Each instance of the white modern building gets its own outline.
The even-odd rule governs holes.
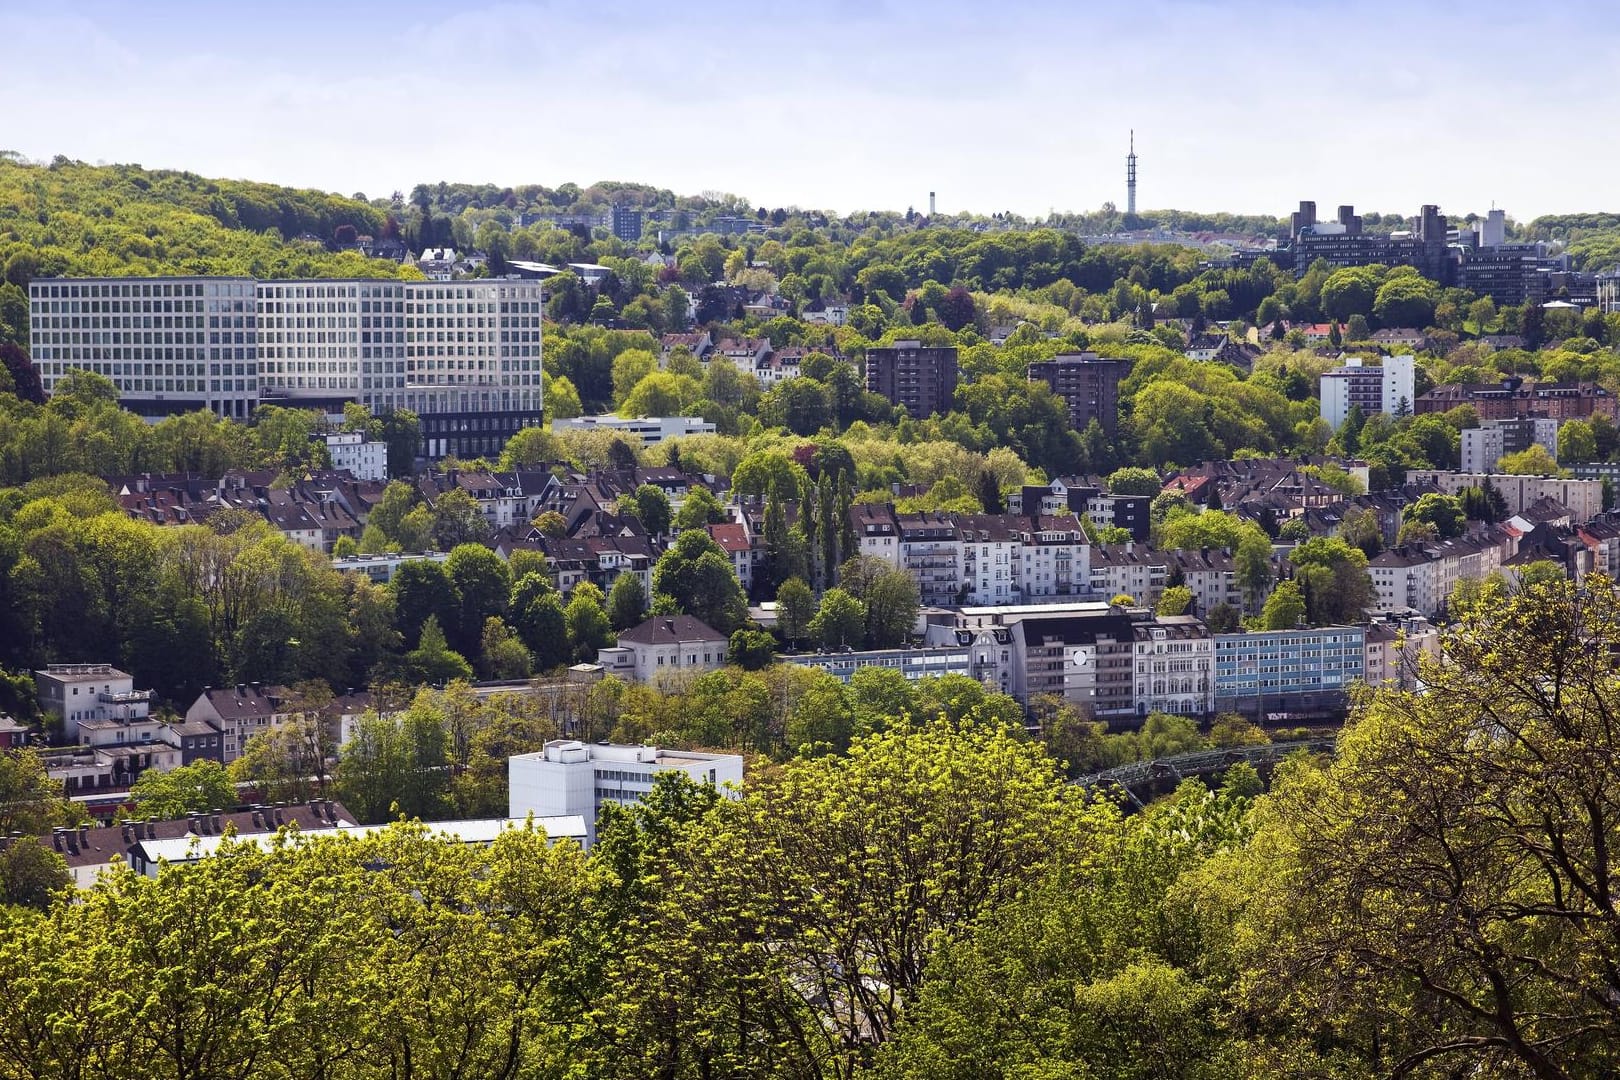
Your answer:
[[[228,418],[247,419],[259,402],[256,338],[255,282],[249,278],[167,277],[127,278],[35,279],[29,285],[30,353],[46,394],[52,394],[72,370],[84,370],[104,375],[116,384],[124,407],[150,420],[202,408]]]
[[[1408,354],[1384,358],[1381,367],[1366,366],[1359,358],[1350,358],[1344,366],[1325,372],[1320,380],[1320,415],[1335,431],[1343,424],[1353,406],[1359,406],[1363,415],[1411,413],[1415,407],[1415,356]]]
[[[1461,431],[1461,471],[1465,473],[1492,473],[1503,455],[1521,452],[1533,445],[1541,446],[1552,458],[1557,459],[1559,421],[1551,418],[1529,417],[1509,419],[1485,419],[1478,428]]]
[[[109,722],[120,724],[137,724],[148,719],[152,694],[148,690],[135,691],[132,676],[107,664],[55,664],[34,672],[38,703],[42,711],[59,715],[63,721],[63,737],[70,742],[81,741],[81,726]]]
[[[31,347],[47,394],[73,369],[93,370],[114,380],[124,406],[151,419],[199,408],[245,420],[261,402],[341,412],[342,403],[356,400],[375,413],[408,408],[421,418],[423,448],[429,457],[494,455],[513,433],[541,422],[542,284],[536,281],[497,277],[449,282],[380,280],[256,281],[244,278],[176,278],[39,279],[30,283]]]
[[[553,421],[552,428],[554,432],[606,430],[618,434],[639,439],[645,447],[655,445],[667,439],[693,435],[715,434],[716,426],[700,417],[621,417],[613,415],[561,418]]]
[[[387,447],[385,443],[373,441],[363,432],[340,432],[322,436],[335,469],[346,470],[360,480],[383,482],[388,479],[387,464]]]
[[[731,798],[739,797],[743,776],[743,757],[736,755],[675,751],[654,747],[552,740],[539,752],[511,756],[509,760],[509,816],[514,819],[583,817],[593,841],[596,820],[604,803],[622,804],[641,800],[651,789],[658,773],[680,771],[696,782],[714,785]]]
[[[1518,514],[1542,498],[1552,498],[1570,509],[1574,522],[1582,523],[1597,517],[1603,510],[1602,479],[1570,479],[1548,476],[1540,477],[1512,474],[1443,471],[1439,470],[1415,470],[1408,473],[1408,482],[1415,484],[1433,483],[1443,494],[1454,495],[1469,487],[1479,488],[1488,484],[1503,496],[1510,514]]]

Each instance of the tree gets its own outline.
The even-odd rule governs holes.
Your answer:
[[[1205,614],[1205,621],[1212,633],[1219,634],[1237,632],[1241,627],[1242,612],[1238,608],[1226,603],[1213,605]]]
[[[1620,916],[1602,900],[1608,887],[1599,880],[1620,811],[1620,774],[1608,715],[1620,702],[1607,666],[1620,618],[1607,582],[1581,589],[1561,581],[1471,608],[1443,644],[1444,663],[1423,660],[1424,693],[1387,690],[1364,696],[1331,764],[1286,769],[1273,789],[1273,809],[1240,869],[1244,926],[1267,928],[1264,952],[1247,954],[1267,989],[1256,1004],[1271,1017],[1308,1002],[1334,1001],[1340,1030],[1376,1039],[1379,1072],[1394,1075],[1499,1073],[1544,1077],[1594,1077],[1620,1070],[1620,1046],[1612,1037],[1620,1016],[1615,996],[1593,988],[1614,986]]]
[[[1106,482],[1108,490],[1111,494],[1123,495],[1156,496],[1160,493],[1162,485],[1157,473],[1150,469],[1138,467],[1126,467],[1117,470],[1108,477]]]
[[[0,849],[0,912],[7,904],[41,909],[49,907],[58,896],[67,894],[73,882],[63,856],[28,837]]]
[[[455,488],[441,494],[433,505],[431,533],[433,544],[440,550],[448,551],[464,544],[481,544],[489,539],[490,529],[479,503],[465,490]]]
[[[223,766],[213,760],[199,760],[166,772],[150,769],[142,772],[131,789],[131,797],[141,815],[148,818],[165,819],[180,817],[188,813],[235,807],[238,802],[235,786]]]
[[[656,537],[670,533],[673,515],[668,497],[662,489],[650,484],[644,484],[636,489],[630,503],[630,511],[640,522],[649,535]]]
[[[504,616],[511,588],[508,566],[494,551],[479,544],[462,544],[453,549],[444,565],[459,601],[459,610],[448,631],[451,647],[464,656],[479,656],[487,619]]]
[[[1262,628],[1268,630],[1293,629],[1303,621],[1306,615],[1306,607],[1299,585],[1290,579],[1279,583],[1265,603],[1261,616]]]
[[[571,656],[566,616],[558,595],[549,580],[537,574],[529,574],[514,585],[509,608],[509,620],[519,637],[532,653],[535,669],[544,673],[567,663]]]
[[[655,565],[653,577],[654,593],[669,597],[679,610],[691,615],[727,636],[747,619],[747,604],[730,559],[706,531],[691,530],[681,534]]]
[[[1194,599],[1191,589],[1184,585],[1167,587],[1161,594],[1156,610],[1157,616],[1173,616],[1185,614],[1191,607]]]
[[[615,578],[609,594],[607,607],[610,624],[614,630],[624,631],[638,625],[645,620],[647,609],[647,594],[639,575],[634,573],[621,573]]]
[[[730,638],[728,652],[728,662],[748,671],[759,671],[769,666],[774,656],[775,648],[774,638],[767,632],[743,628],[735,631]]]
[[[1365,555],[1339,537],[1317,537],[1297,545],[1289,555],[1307,607],[1307,615],[1312,625],[1359,623],[1375,595]]]
[[[1416,274],[1393,275],[1379,287],[1373,307],[1374,316],[1386,327],[1402,327],[1423,328],[1433,324],[1439,289],[1435,284]]]
[[[526,679],[532,674],[532,659],[527,648],[506,623],[498,617],[492,616],[487,619],[481,636],[480,669],[485,679],[500,680]]]
[[[798,578],[790,578],[781,585],[776,594],[778,628],[784,642],[791,648],[806,637],[815,614],[816,605],[812,592],[806,583]]]
[[[32,749],[25,747],[13,752],[0,753],[0,833],[9,836],[14,833],[33,835],[47,832],[54,826],[73,823],[76,819],[73,807],[64,797],[61,784],[50,777],[40,758]]]
[[[810,634],[826,649],[840,648],[863,643],[866,635],[866,607],[861,601],[840,587],[834,587],[825,593],[814,617],[808,627]]]
[[[1405,512],[1405,521],[1432,524],[1438,539],[1449,539],[1461,535],[1467,526],[1462,501],[1458,498],[1430,492],[1421,496]]]
[[[1331,320],[1341,322],[1356,314],[1366,316],[1372,313],[1379,286],[1377,275],[1370,267],[1350,267],[1336,270],[1329,275],[1322,286],[1321,301],[1323,313]]]
[[[680,510],[674,515],[673,528],[679,532],[694,528],[702,528],[710,524],[722,524],[727,520],[725,511],[714,496],[707,488],[694,487],[683,501]]]
[[[423,624],[431,617],[437,619],[440,626],[455,625],[460,616],[461,598],[444,564],[427,560],[413,560],[401,564],[389,585],[393,595],[397,626],[407,648],[415,646]]]
[[[1496,471],[1506,474],[1541,476],[1561,476],[1560,468],[1557,462],[1547,449],[1539,444],[1533,444],[1525,450],[1515,453],[1503,455],[1498,461]]]
[[[559,512],[553,510],[549,510],[540,514],[534,521],[534,528],[544,536],[552,538],[562,538],[567,536],[567,522]]]
[[[1558,455],[1561,460],[1568,462],[1585,462],[1596,460],[1598,455],[1595,435],[1592,423],[1582,420],[1569,420],[1560,425],[1558,432]]]
[[[599,588],[585,581],[575,587],[564,613],[569,640],[573,647],[575,658],[583,662],[595,661],[597,650],[611,646],[614,642],[613,629],[609,618],[603,607],[603,596]]]
[[[406,654],[404,668],[407,680],[415,684],[443,685],[455,680],[471,680],[473,672],[466,659],[450,648],[436,616],[430,615],[422,625],[417,647]]]

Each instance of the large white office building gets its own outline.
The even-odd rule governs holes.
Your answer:
[[[696,782],[713,784],[732,797],[738,797],[743,779],[743,757],[736,755],[675,751],[649,746],[586,743],[574,740],[552,740],[539,752],[515,755],[509,759],[509,812],[512,819],[583,816],[594,841],[596,819],[603,804],[635,802],[650,792],[657,774],[679,770]]]
[[[541,350],[543,303],[541,283],[504,277],[450,282],[381,280],[256,281],[243,278],[43,279],[30,283],[31,346],[47,394],[72,370],[81,368],[107,375],[118,386],[124,407],[151,419],[199,408],[242,419],[262,403],[340,411],[344,402],[357,401],[377,413],[406,408],[420,415],[424,450],[428,457],[494,455],[515,431],[542,423]]]
[[[124,407],[150,419],[201,409],[244,420],[259,402],[255,282],[249,278],[177,277],[137,278],[40,279],[30,283],[31,355],[47,395],[74,369],[102,374],[117,384]]]

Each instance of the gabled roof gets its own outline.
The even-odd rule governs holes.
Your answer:
[[[670,616],[653,616],[638,626],[619,634],[618,640],[621,645],[626,643],[646,646],[669,645],[698,642],[726,642],[728,638],[693,616],[687,615]]]

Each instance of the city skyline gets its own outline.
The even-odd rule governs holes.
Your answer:
[[[13,42],[15,83],[46,88],[14,113],[0,146],[33,158],[120,162],[377,196],[440,180],[499,184],[634,181],[689,194],[727,190],[756,204],[836,211],[923,209],[936,190],[941,212],[1046,214],[1127,205],[1124,160],[1133,128],[1140,144],[1140,207],[1285,215],[1303,198],[1408,215],[1428,201],[1457,216],[1499,205],[1521,222],[1542,214],[1604,209],[1612,153],[1584,130],[1620,93],[1603,78],[1620,56],[1620,41],[1589,2],[1536,11],[1485,2],[1461,25],[1437,4],[1357,0],[1299,7],[1257,1],[1233,6],[1154,0],[1126,11],[1093,5],[1003,4],[993,20],[967,5],[835,5],[789,30],[741,6],[717,2],[676,15],[641,4],[606,11],[513,1],[446,14],[421,2],[233,9],[228,20],[192,0],[165,0],[136,10],[105,2],[68,2],[47,11],[0,9],[0,35]],[[1524,133],[1544,147],[1580,147],[1582,168],[1549,174],[1546,151],[1507,152]],[[1550,71],[1522,55],[1524,40],[1579,41]]]

